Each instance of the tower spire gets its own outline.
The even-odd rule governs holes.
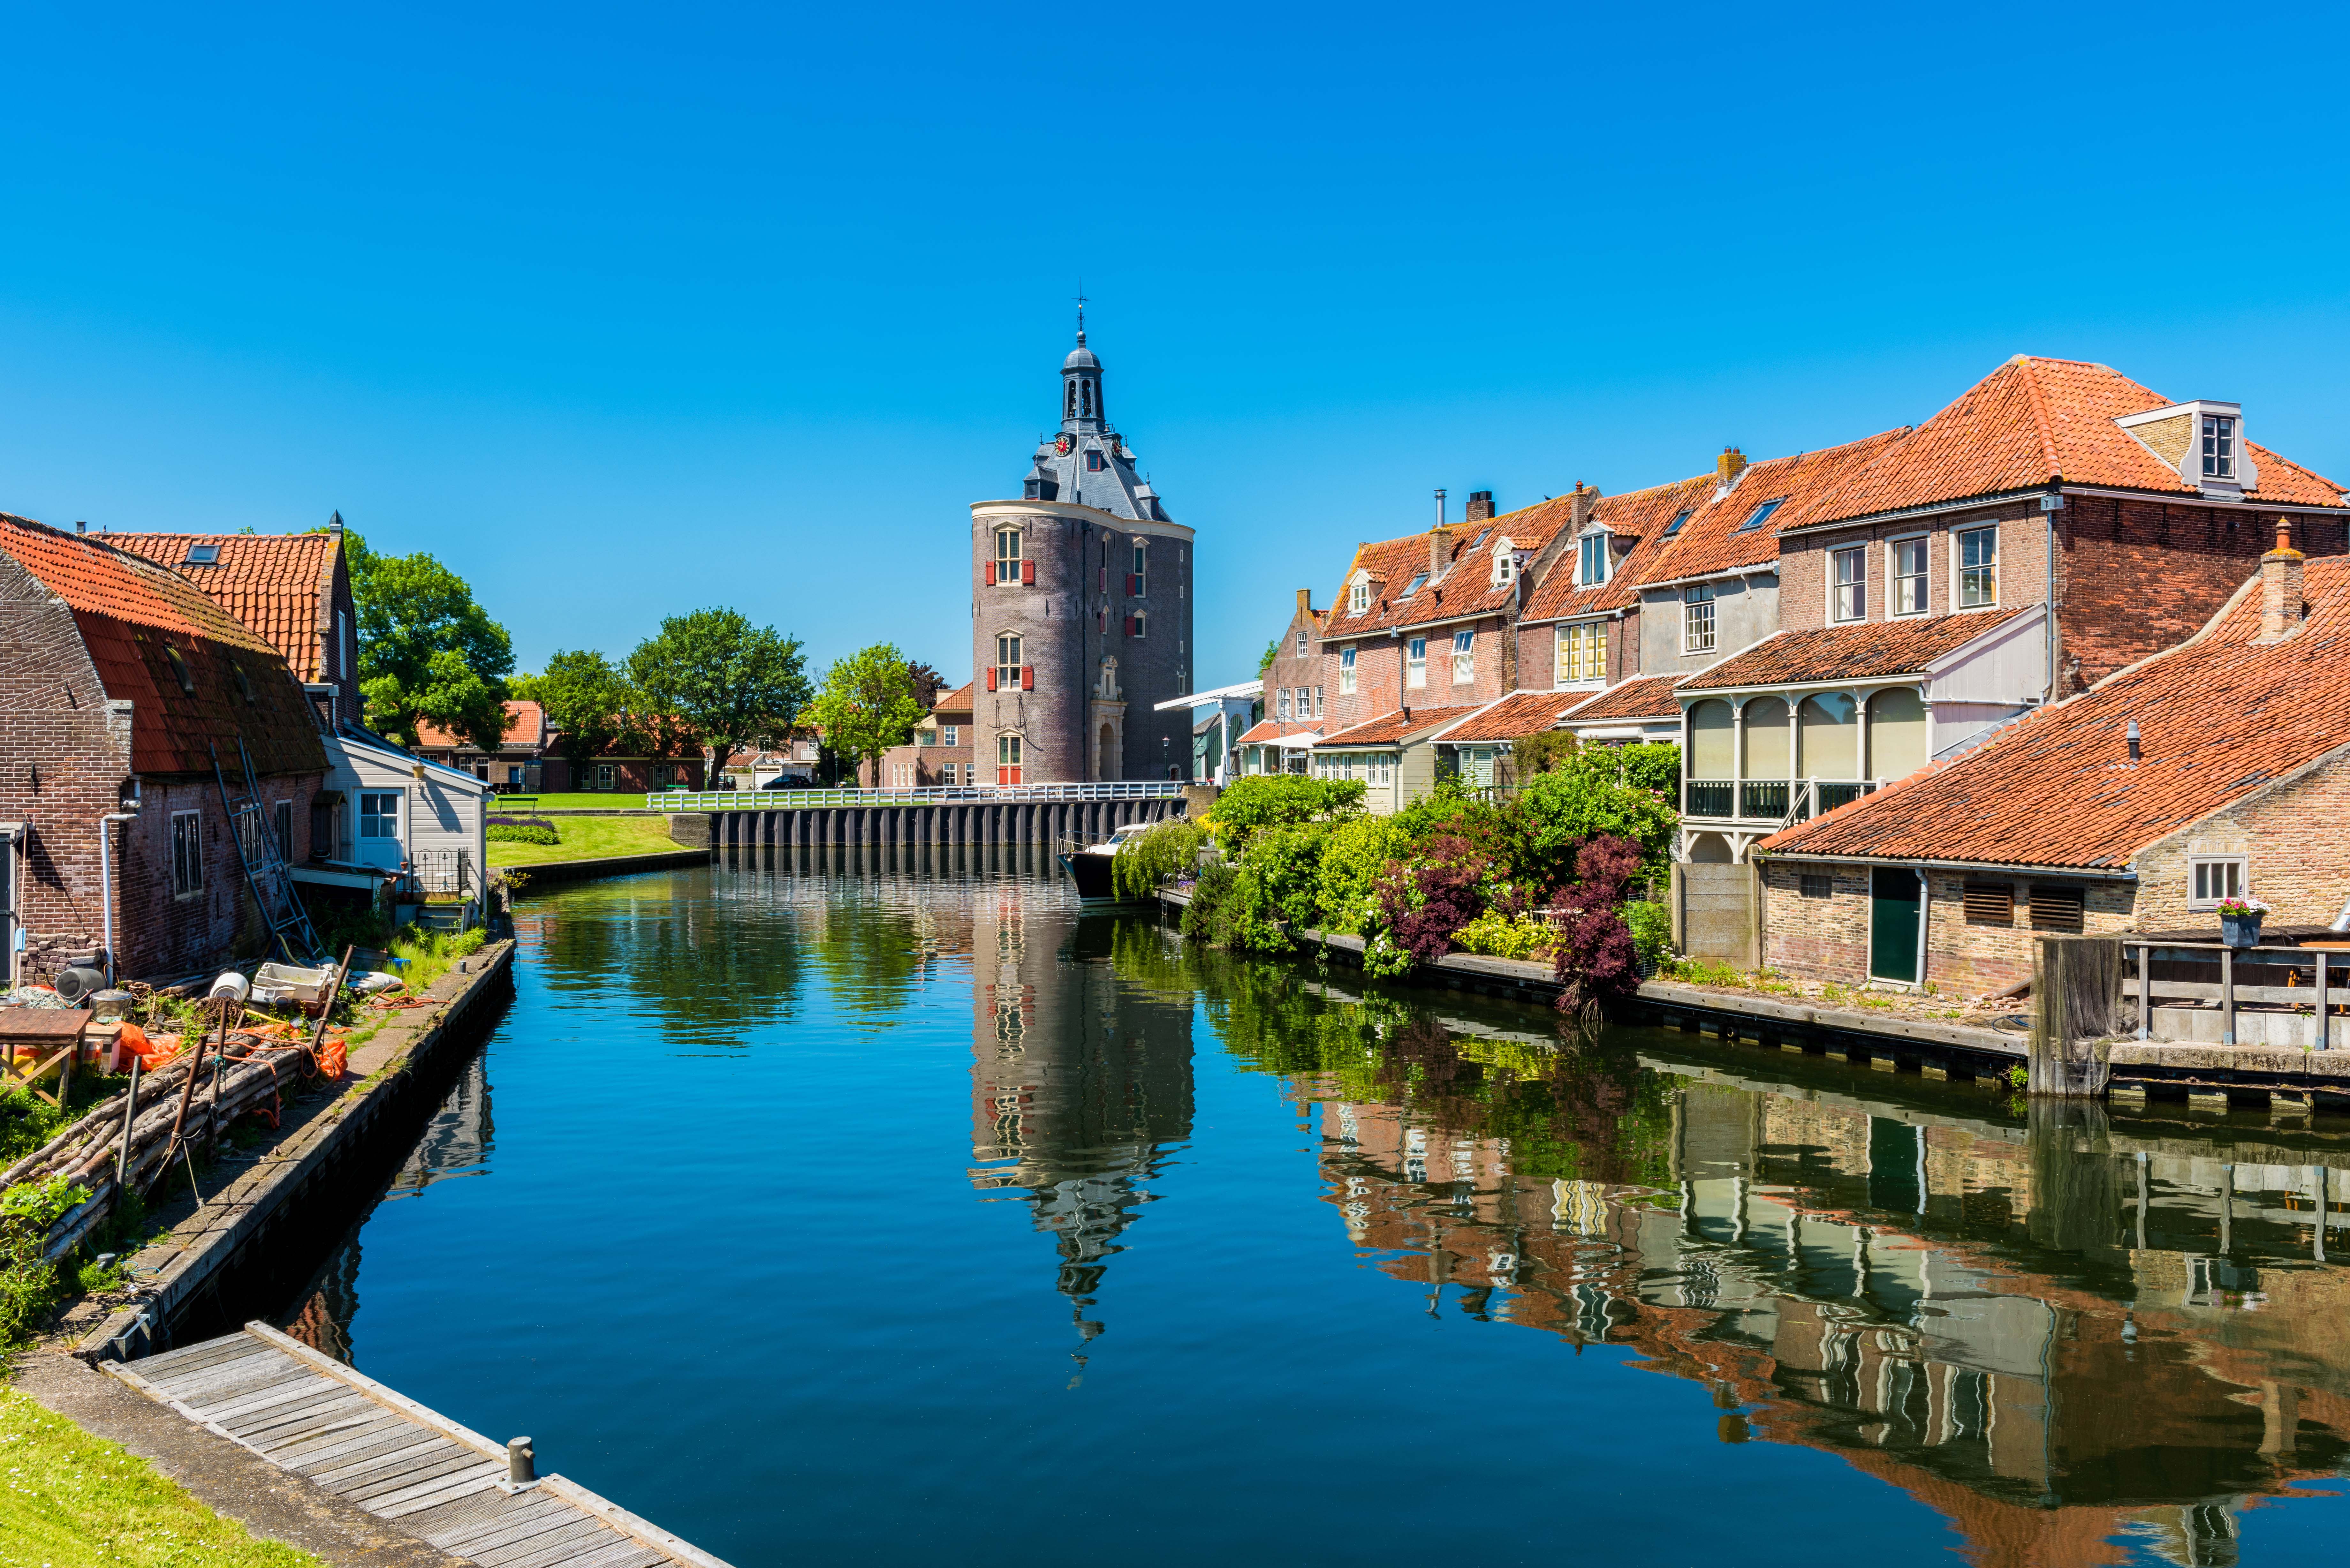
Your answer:
[[[1076,342],[1081,348],[1087,342],[1084,323],[1084,309],[1088,301],[1083,292],[1082,276],[1078,281],[1079,293],[1076,296]]]

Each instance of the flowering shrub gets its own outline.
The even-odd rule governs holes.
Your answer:
[[[1516,960],[1533,959],[1545,954],[1557,941],[1557,932],[1545,919],[1530,914],[1509,915],[1497,908],[1489,908],[1452,934],[1452,946],[1459,950],[1487,956]]]
[[[2216,911],[2223,918],[2262,917],[2273,908],[2270,903],[2250,897],[2237,897],[2220,899]]]

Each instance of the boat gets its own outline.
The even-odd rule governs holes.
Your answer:
[[[1116,892],[1112,867],[1118,849],[1128,840],[1148,831],[1154,824],[1132,823],[1116,826],[1108,839],[1097,844],[1075,847],[1059,854],[1058,860],[1076,886],[1081,900],[1088,904],[1121,902]]]

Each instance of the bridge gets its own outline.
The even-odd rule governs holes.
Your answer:
[[[1055,846],[1066,841],[1097,843],[1121,824],[1158,821],[1186,814],[1190,791],[1211,792],[1173,781],[1098,783],[890,789],[777,789],[648,794],[646,808],[671,815],[673,836],[685,842],[679,818],[706,817],[712,847],[810,848],[852,846]]]

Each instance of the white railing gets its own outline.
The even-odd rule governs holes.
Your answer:
[[[822,807],[955,804],[971,805],[1113,801],[1180,798],[1184,785],[1175,780],[1010,785],[971,785],[910,788],[812,788],[652,793],[645,796],[646,809],[671,812],[758,811]]]

